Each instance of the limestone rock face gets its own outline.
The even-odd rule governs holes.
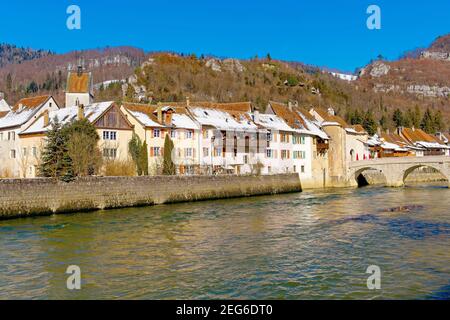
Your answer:
[[[224,68],[225,68],[230,71],[233,71],[239,73],[243,72],[245,69],[245,68],[238,59],[224,59],[223,62]]]
[[[217,72],[221,72],[222,70],[221,65],[220,67],[220,62],[216,59],[210,59],[205,63],[206,67],[210,68],[214,71]]]
[[[372,69],[369,74],[373,77],[380,77],[388,74],[390,70],[391,67],[388,65],[380,61],[378,61],[373,64]]]
[[[427,51],[423,51],[421,54],[421,58],[424,59],[428,59],[446,61],[450,61],[450,53],[446,52],[437,52]]]
[[[429,97],[446,97],[450,96],[450,87],[445,86],[443,87],[436,86],[422,85],[411,85],[407,87],[407,91],[410,93],[417,94]]]

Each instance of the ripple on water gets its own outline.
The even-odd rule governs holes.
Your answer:
[[[133,299],[209,298],[226,299],[373,299],[386,298],[449,299],[450,219],[448,212],[450,193],[449,189],[429,188],[408,188],[402,189],[367,188],[330,190],[275,196],[213,201],[107,211],[78,215],[67,215],[0,222],[0,298],[45,298],[90,299],[94,298]],[[83,290],[75,295],[64,290],[66,266],[75,263],[82,268]],[[366,290],[367,267],[374,263],[382,268],[382,290],[378,292]],[[408,212],[386,212],[386,208],[402,207],[415,204]]]

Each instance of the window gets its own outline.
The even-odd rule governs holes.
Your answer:
[[[219,157],[222,155],[222,148],[215,148],[214,156]]]
[[[208,157],[209,155],[209,148],[203,148],[203,157]]]
[[[248,156],[246,155],[244,155],[243,159],[244,157],[244,164],[248,164]]]
[[[290,157],[290,151],[288,150],[281,150],[281,159],[289,159]]]
[[[103,157],[106,158],[111,159],[115,159],[117,156],[117,149],[113,148],[104,148],[103,151]]]
[[[272,133],[270,132],[268,132],[267,135],[267,141],[272,141],[273,137]]]
[[[177,138],[176,137],[176,131],[175,130],[171,130],[170,137],[173,139]]]
[[[185,148],[185,156],[188,157],[192,157],[193,155],[192,148]]]
[[[153,137],[155,138],[159,138],[160,136],[160,129],[154,129],[153,132]]]
[[[193,134],[192,131],[188,130],[190,131],[186,131],[185,135],[186,139],[192,139],[193,138]]]
[[[115,140],[113,141],[117,140],[117,132],[113,131],[103,131],[103,140]]]
[[[272,158],[273,156],[273,150],[269,149],[268,148],[266,152],[267,158]]]
[[[268,173],[271,173],[272,169],[271,166],[268,166]]]
[[[3,139],[3,133],[0,133],[0,141],[4,140]]]
[[[305,136],[301,136],[300,139],[300,144],[304,145],[305,143],[306,145],[306,137]]]
[[[10,149],[10,157],[11,159],[15,159],[16,157],[16,150],[12,149],[11,151]]]
[[[36,147],[32,147],[32,155],[35,157],[37,157],[37,148]]]
[[[305,167],[303,164],[301,167],[301,173],[305,173]]]
[[[25,157],[27,156],[27,149],[25,146],[22,150],[22,154],[24,158]]]
[[[14,141],[15,139],[15,133],[14,131],[10,131],[9,133],[8,131],[8,141]]]
[[[294,151],[293,154],[293,158],[296,159],[306,159],[306,152],[304,151]]]
[[[296,174],[297,170],[297,166],[294,165],[293,168],[293,170]]]
[[[157,157],[161,156],[161,148],[159,147],[154,147],[150,148],[150,156],[153,157]]]
[[[208,130],[203,130],[203,138],[206,139],[210,136],[209,135]]]

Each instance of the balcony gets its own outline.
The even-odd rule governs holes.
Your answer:
[[[329,144],[327,143],[322,142],[318,142],[316,146],[317,146],[317,152],[320,153],[326,153],[329,149]]]

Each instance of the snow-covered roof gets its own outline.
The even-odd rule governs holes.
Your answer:
[[[192,114],[198,122],[202,125],[211,126],[216,128],[220,130],[256,130],[257,126],[247,117],[243,113],[238,115],[234,116],[230,113],[223,110],[217,109],[198,107],[194,106],[190,108]]]
[[[67,108],[62,108],[58,110],[49,112],[49,124],[45,127],[44,116],[41,116],[26,129],[20,134],[29,134],[46,132],[51,128],[51,124],[56,117],[61,124],[69,123],[76,120],[78,115],[78,107],[69,107]],[[114,102],[110,101],[111,102],[103,102],[91,104],[84,107],[84,112],[85,118],[91,122],[91,123],[97,120]]]
[[[163,127],[163,126],[150,118],[152,117],[148,114],[143,112],[131,110],[127,108],[128,112],[130,112],[140,123],[146,127]]]
[[[317,136],[322,139],[325,140],[329,140],[329,138],[327,134],[320,128],[319,124],[309,120],[307,117],[300,112],[297,112],[299,115],[303,120],[310,134]]]
[[[37,109],[22,109],[24,110],[19,110],[15,112],[13,111],[8,112],[4,117],[0,118],[0,128],[4,128],[17,127],[22,125],[29,121],[37,111]]]
[[[0,112],[6,112],[11,110],[9,105],[8,104],[5,100],[6,99],[0,99]]]
[[[197,129],[200,129],[200,126],[198,124],[194,122],[192,118],[185,114],[178,114],[174,113],[173,115],[172,113],[172,124],[177,128],[191,129],[193,130]]]
[[[416,144],[414,145],[418,146],[423,147],[427,149],[450,149],[450,147],[439,143],[437,142],[431,142],[419,141],[414,143]]]
[[[276,115],[270,114],[260,114],[259,116],[259,120],[258,122],[254,121],[258,124],[269,130],[285,131],[290,132],[295,132],[296,130],[292,128],[282,119]]]

